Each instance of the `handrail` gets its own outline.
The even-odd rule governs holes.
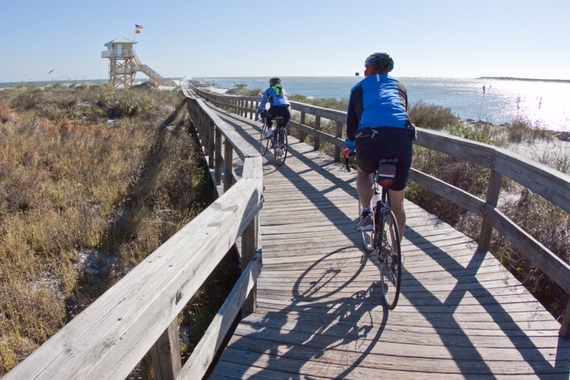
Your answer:
[[[163,244],[93,303],[5,376],[4,380],[23,379],[114,379],[127,377],[148,351],[152,353],[156,379],[180,379],[201,378],[212,361],[224,338],[242,307],[247,311],[255,311],[255,284],[261,269],[261,249],[259,229],[259,212],[262,207],[263,175],[261,155],[219,117],[201,100],[188,93],[185,102],[193,123],[200,132],[200,137],[217,136],[213,142],[217,149],[223,142],[225,146],[224,154],[216,155],[210,163],[217,167],[221,161],[226,163],[224,194]],[[241,251],[242,275],[183,368],[178,350],[177,316],[226,254],[233,247],[240,236],[242,241]],[[234,149],[243,161],[242,178],[236,178],[226,162],[231,164]]]
[[[135,52],[133,56],[134,58],[136,70],[142,72],[149,77],[150,81],[155,83],[159,85],[168,86],[176,86],[176,84],[173,80],[163,77],[158,73],[147,65],[144,64],[143,65]]]
[[[481,217],[483,221],[478,242],[478,251],[485,252],[489,249],[493,229],[506,238],[523,254],[543,271],[567,293],[570,294],[570,265],[562,260],[497,209],[501,178],[505,176],[544,198],[570,214],[570,176],[542,164],[534,162],[508,150],[430,130],[417,127],[418,137],[414,144],[453,156],[490,169],[491,173],[485,201],[443,181],[412,168],[409,179]],[[302,141],[307,134],[313,137],[314,150],[318,150],[320,141],[325,141],[335,146],[335,159],[340,161],[340,152],[344,147],[342,131],[346,118],[346,112],[332,110],[296,102],[291,102],[293,117],[287,126],[300,131]],[[232,96],[212,93],[198,88],[194,88],[197,94],[224,110],[253,118],[259,105],[260,97]],[[570,339],[570,302],[568,302],[560,330],[560,336]],[[319,130],[323,118],[336,123],[335,137]],[[305,124],[308,114],[315,118],[314,128]]]

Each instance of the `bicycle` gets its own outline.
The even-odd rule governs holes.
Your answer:
[[[367,253],[376,252],[377,259],[379,264],[383,295],[386,306],[389,310],[393,310],[397,304],[401,287],[402,258],[400,240],[400,233],[396,218],[391,208],[388,190],[395,178],[397,159],[382,159],[373,175],[374,179],[374,195],[372,200],[373,226],[372,231],[360,231],[364,248]],[[349,158],[356,153],[347,153],[345,149],[345,160],[346,168],[350,173]],[[390,242],[388,239],[387,228],[390,233]]]
[[[288,150],[288,138],[283,117],[278,115],[272,122],[273,135],[269,138],[265,137],[269,129],[269,127],[266,122],[266,118],[262,118],[263,125],[260,138],[261,152],[262,156],[265,156],[267,150],[271,148],[274,152],[274,156],[277,166],[282,166],[287,158]]]

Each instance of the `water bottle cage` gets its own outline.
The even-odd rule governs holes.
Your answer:
[[[381,186],[386,187],[390,187],[393,183],[395,179],[396,171],[396,165],[389,163],[381,163],[378,168],[377,173],[378,173],[377,178],[377,183]]]

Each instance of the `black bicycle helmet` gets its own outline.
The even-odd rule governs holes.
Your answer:
[[[278,84],[282,83],[281,82],[280,78],[276,77],[274,77],[270,79],[269,84],[271,86]]]
[[[387,73],[393,70],[394,66],[393,59],[386,53],[376,52],[367,57],[365,61],[365,67],[369,67],[374,70],[378,70]]]

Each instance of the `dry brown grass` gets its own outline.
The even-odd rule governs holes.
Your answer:
[[[47,89],[23,88],[0,91],[0,269],[0,375],[4,374],[34,350],[209,204],[213,197],[201,156],[187,130],[190,123],[185,114],[175,121],[178,128],[168,131],[159,128],[182,100],[179,93],[137,88],[119,90],[105,85],[66,89],[55,86]]]

